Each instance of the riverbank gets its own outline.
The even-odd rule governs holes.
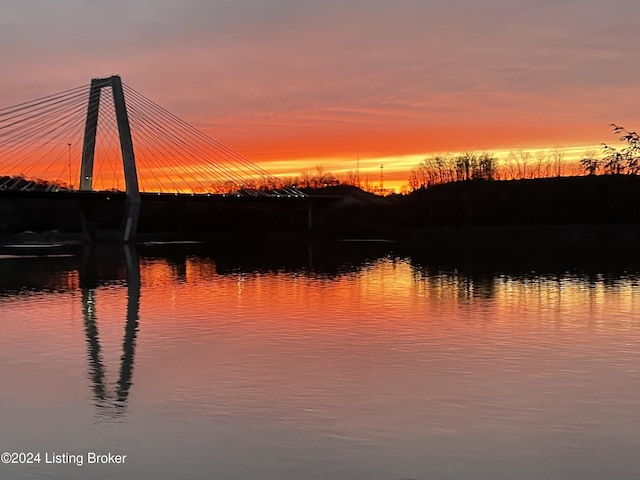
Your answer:
[[[540,243],[575,243],[605,240],[626,243],[637,242],[640,222],[640,176],[618,175],[614,176],[568,177],[529,180],[495,181],[476,180],[439,185],[402,196],[379,197],[345,185],[309,191],[310,199],[292,204],[245,202],[186,201],[142,204],[137,241],[199,240],[206,241],[236,241],[249,238],[282,242],[324,238],[382,238],[410,244],[436,243],[457,245],[472,240],[476,242],[518,242],[530,236]],[[63,203],[54,205],[42,199],[24,200],[13,198],[0,205],[0,243],[64,241],[82,242],[79,205]],[[122,209],[121,202],[105,201],[95,213],[98,224],[102,224],[102,241],[119,241],[118,227]]]

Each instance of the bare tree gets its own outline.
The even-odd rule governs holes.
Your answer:
[[[355,172],[352,170],[350,170],[345,173],[343,183],[349,185],[355,186],[357,183],[357,176]]]
[[[308,174],[306,171],[302,173],[303,178],[303,182],[308,183],[310,187],[317,188],[321,188],[326,186],[330,186],[339,184],[339,180],[330,172],[325,171],[325,167],[321,165],[317,165],[315,175]],[[305,177],[306,174],[309,177]]]
[[[412,190],[416,190],[420,188],[425,188],[430,186],[429,176],[428,159],[423,159],[416,166],[411,169],[409,179],[409,185]]]
[[[564,173],[564,159],[566,151],[563,146],[557,146],[550,150],[549,154],[552,160],[552,171],[555,176],[562,176]]]
[[[527,151],[522,150],[518,150],[515,156],[515,160],[517,171],[517,178],[527,178],[527,169],[531,159],[531,153]]]
[[[280,178],[281,181],[284,186],[296,186],[300,183],[299,178],[300,177],[289,176],[285,176]]]
[[[303,171],[300,175],[300,180],[303,187],[307,188],[311,187],[313,177],[311,173],[307,171]]]
[[[599,159],[594,151],[586,151],[579,163],[583,171],[588,175],[596,175],[602,165],[602,160]]]
[[[539,149],[536,153],[535,166],[532,175],[533,178],[541,178],[549,174],[545,175],[544,168],[546,161],[547,156],[545,152]]]
[[[515,179],[517,170],[516,165],[516,153],[512,151],[507,155],[504,161],[505,175],[507,179]]]

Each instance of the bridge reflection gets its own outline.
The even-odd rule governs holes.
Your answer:
[[[103,358],[98,326],[97,316],[98,306],[96,300],[96,289],[99,285],[97,271],[97,259],[95,248],[90,245],[84,248],[82,265],[80,271],[80,281],[83,319],[88,351],[89,372],[92,383],[95,404],[98,410],[98,415],[102,417],[116,418],[126,413],[126,408],[132,381],[136,342],[139,326],[139,315],[141,288],[139,263],[135,247],[130,245],[123,245],[126,275],[127,301],[126,317],[119,374],[115,389],[109,388],[106,376],[106,369]]]
[[[88,378],[97,417],[116,421],[126,414],[134,381],[134,368],[139,337],[142,285],[147,289],[147,305],[157,284],[169,286],[192,284],[195,290],[205,283],[207,292],[217,292],[218,284],[224,285],[226,277],[250,274],[258,276],[262,273],[320,278],[328,284],[347,276],[357,275],[379,264],[381,259],[393,270],[396,264],[409,266],[413,274],[411,284],[427,302],[443,298],[455,298],[465,302],[497,298],[514,285],[540,301],[536,304],[548,304],[550,297],[557,298],[577,278],[594,293],[600,285],[616,285],[621,275],[637,277],[640,264],[628,255],[620,260],[605,256],[592,259],[575,252],[560,252],[556,255],[535,256],[538,251],[531,246],[518,255],[502,247],[482,250],[484,256],[464,255],[467,250],[438,248],[406,249],[393,243],[365,241],[310,243],[269,243],[261,241],[253,243],[215,244],[186,243],[182,244],[151,243],[144,245],[92,245],[78,246],[50,256],[24,255],[0,260],[0,297],[16,297],[27,291],[48,295],[66,292],[76,308],[81,301]],[[116,347],[119,355],[119,366],[112,370],[118,360],[109,360],[112,341],[105,342],[109,330],[105,312],[113,312],[113,305],[103,305],[105,287],[116,285],[119,298],[126,287],[126,310],[118,314]]]

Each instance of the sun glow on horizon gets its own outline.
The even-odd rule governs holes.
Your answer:
[[[281,179],[300,181],[304,174],[314,175],[318,167],[322,168],[323,172],[332,174],[343,184],[350,178],[358,177],[361,188],[374,190],[380,188],[381,174],[384,189],[394,189],[397,194],[408,190],[410,171],[424,159],[435,155],[454,156],[469,152],[478,153],[487,153],[498,159],[498,163],[504,163],[510,155],[518,155],[521,151],[530,155],[530,167],[544,157],[546,162],[554,150],[558,150],[562,157],[564,175],[576,175],[580,173],[578,162],[586,154],[591,152],[600,157],[601,144],[584,144],[567,146],[555,145],[547,147],[527,147],[504,148],[493,150],[470,150],[429,152],[404,155],[389,155],[365,158],[323,157],[306,157],[295,159],[269,161],[264,159],[260,165]]]
[[[262,160],[256,164],[286,184],[300,184],[305,177],[312,177],[320,171],[335,178],[339,183],[357,183],[365,190],[392,189],[397,193],[408,191],[410,171],[424,159],[435,155],[452,156],[460,155],[466,151],[451,151],[446,152],[431,152],[403,155],[388,155],[372,157],[305,157],[282,160]],[[177,169],[166,162],[162,164],[149,162],[150,153],[139,156],[138,175],[142,189],[148,191],[177,191],[189,193],[204,191],[215,183],[205,177],[212,166],[211,162],[182,161]],[[547,161],[554,150],[561,153],[565,176],[580,174],[578,162],[588,152],[601,157],[601,145],[584,145],[560,146],[470,151],[474,153],[489,153],[502,164],[511,155],[528,154],[531,168],[543,158]],[[42,171],[53,175],[54,180],[73,185],[78,183],[80,155],[80,145],[74,144],[71,149],[72,156],[68,158],[66,145],[52,162],[46,157],[41,161]],[[124,180],[119,152],[112,151],[107,155],[97,155],[94,188],[124,190]],[[16,168],[0,174],[7,175],[17,175],[21,173],[21,167]],[[194,185],[188,186],[185,179],[194,180]]]

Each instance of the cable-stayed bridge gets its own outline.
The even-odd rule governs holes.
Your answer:
[[[166,110],[116,78],[96,79],[90,84],[13,106],[0,109],[0,174],[13,178],[3,178],[0,189],[86,189],[86,179],[80,177],[82,160],[93,154],[94,170],[90,188],[97,191],[125,190],[125,183],[122,154],[126,126],[120,125],[116,103],[126,98],[125,115],[130,127],[140,191],[159,193],[199,193],[222,194],[235,193],[261,195],[275,194],[272,190],[286,187],[279,179]],[[120,88],[123,96],[118,98]]]
[[[85,233],[89,232],[93,222],[91,208],[85,208],[87,203],[124,196],[124,210],[121,228],[123,241],[129,241],[135,236],[142,200],[152,195],[164,199],[168,196],[185,197],[275,199],[282,202],[301,200],[307,196],[294,186],[283,184],[278,178],[171,113],[122,82],[119,76],[93,79],[90,84],[0,109],[0,196],[16,198],[17,193],[51,199],[73,197],[80,202]]]

